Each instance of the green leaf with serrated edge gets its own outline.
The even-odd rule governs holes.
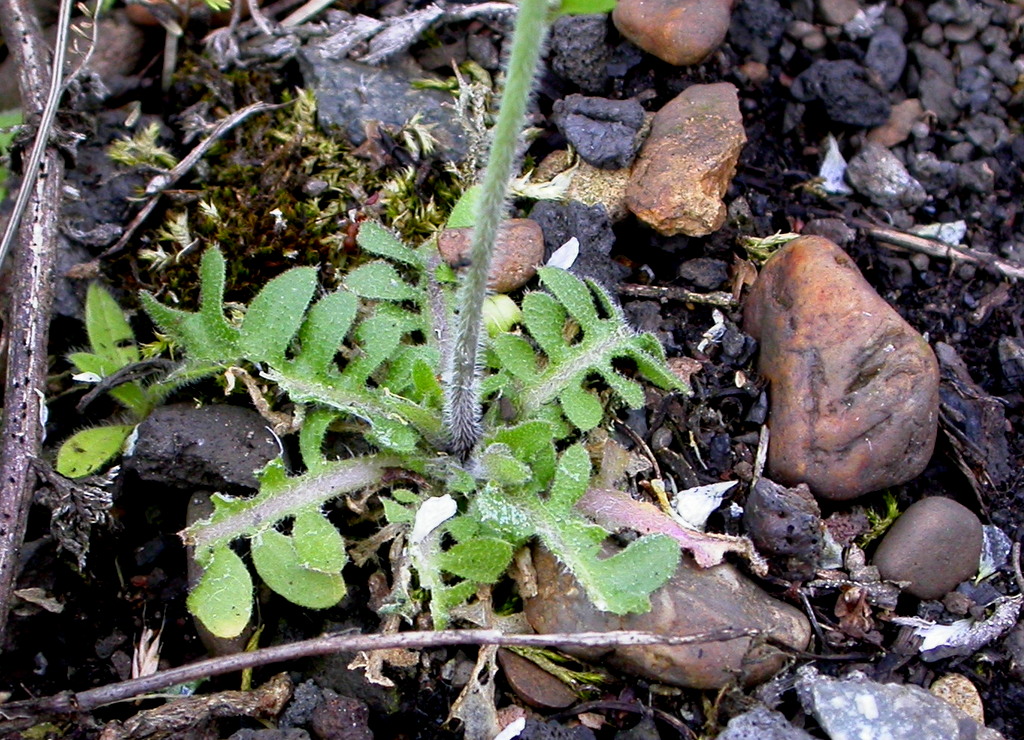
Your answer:
[[[383,507],[385,517],[389,523],[396,524],[412,524],[415,517],[415,511],[388,498],[384,497],[380,500]]]
[[[219,249],[211,248],[204,253],[200,266],[200,304],[199,317],[209,341],[215,346],[220,357],[232,359],[237,356],[237,344],[238,330],[227,322],[224,315],[225,260]]]
[[[397,301],[404,301],[416,298],[416,292],[412,286],[405,282],[394,267],[389,263],[382,261],[373,261],[357,268],[348,274],[344,280],[345,287],[360,297],[376,300]]]
[[[523,381],[530,382],[537,376],[537,358],[535,350],[523,337],[507,333],[503,333],[494,338],[491,344],[491,348],[497,357],[502,368]]]
[[[578,381],[564,389],[559,397],[560,404],[565,415],[572,424],[582,431],[587,431],[599,425],[604,417],[604,410],[600,401],[595,394],[583,388]]]
[[[556,468],[555,429],[548,421],[536,419],[515,426],[500,429],[493,434],[493,441],[506,444],[520,460],[528,464],[531,470],[533,479],[542,487],[546,487],[552,480]]]
[[[636,363],[638,369],[652,384],[667,390],[680,390],[687,394],[691,392],[690,387],[682,383],[678,376],[666,367],[663,355],[654,355],[642,350],[634,350],[625,354]]]
[[[551,267],[542,267],[537,270],[542,284],[578,322],[585,332],[594,328],[601,321],[595,308],[593,295],[586,283],[563,269]]]
[[[554,479],[549,496],[549,500],[552,508],[569,510],[585,492],[589,483],[591,471],[591,465],[588,453],[582,445],[576,444],[565,450],[559,459]]]
[[[309,311],[299,331],[300,350],[293,361],[297,370],[316,377],[324,377],[336,371],[334,360],[356,317],[359,305],[358,297],[342,288],[317,301]]]
[[[90,346],[94,353],[111,361],[114,366],[111,372],[139,359],[139,352],[134,343],[134,335],[120,307],[110,293],[99,284],[94,282],[88,287],[85,305],[85,324]]]
[[[445,228],[463,228],[475,226],[477,205],[480,197],[482,188],[478,185],[474,185],[464,191],[452,209]]]
[[[74,434],[63,443],[57,452],[56,471],[67,478],[79,478],[99,471],[114,457],[121,452],[125,441],[136,425],[110,425],[84,429]]]
[[[192,590],[187,599],[188,610],[212,633],[218,637],[229,638],[238,636],[249,623],[252,611],[253,587],[251,577],[243,561],[226,544],[204,554],[197,553],[197,559],[204,570],[198,585]]]
[[[414,427],[400,420],[384,417],[378,417],[371,420],[371,429],[366,432],[367,438],[379,448],[400,453],[411,453],[415,451],[421,438],[417,433]]]
[[[287,476],[279,459],[271,462],[259,472],[260,490],[256,496],[247,498],[232,498],[216,495],[212,497],[216,509],[208,520],[189,526],[183,534],[186,543],[195,545],[198,549],[215,547],[241,537],[251,537],[312,506],[319,506],[342,495],[379,485],[386,469],[399,466],[412,467],[410,461],[387,455],[372,455],[337,461],[326,461],[318,471],[292,477]]]
[[[283,363],[286,352],[303,322],[304,315],[316,288],[316,270],[310,267],[297,267],[288,270],[267,283],[249,305],[239,331],[238,351],[247,359],[254,362],[269,362],[280,367]]]
[[[327,409],[315,409],[307,413],[299,432],[299,447],[303,462],[310,472],[316,472],[323,466],[324,460],[322,451],[323,441],[329,426],[339,415],[336,411]]]
[[[602,14],[611,12],[617,4],[617,0],[562,0],[558,10],[559,15],[575,15]]]
[[[465,542],[478,537],[481,530],[480,522],[475,517],[466,515],[457,515],[444,523],[445,530],[456,542]]]
[[[480,462],[485,478],[502,485],[511,486],[521,485],[531,479],[531,468],[516,458],[509,447],[503,444],[492,444],[487,447],[480,457]]]
[[[339,574],[348,561],[343,537],[318,508],[311,508],[300,512],[295,516],[292,526],[292,539],[301,565],[305,568],[326,573]]]
[[[504,574],[511,562],[514,552],[513,547],[503,540],[494,538],[480,538],[458,543],[440,554],[437,559],[441,568],[446,571],[462,578],[481,583],[494,583]]]
[[[373,372],[393,355],[410,326],[410,321],[406,312],[382,304],[373,315],[363,320],[354,334],[362,352],[351,360],[341,373],[348,383],[362,386]]]
[[[614,392],[631,408],[642,408],[646,402],[643,387],[638,383],[624,376],[613,368],[611,367],[600,370],[601,377]]]
[[[251,551],[253,563],[262,580],[274,591],[295,604],[309,609],[325,609],[335,605],[346,595],[346,587],[340,573],[324,573],[303,567],[302,560],[291,538],[276,530],[271,529],[254,536],[251,541]]]
[[[558,301],[547,293],[533,292],[525,295],[522,302],[523,322],[532,338],[536,341],[545,354],[554,362],[559,362],[566,356],[568,349],[563,333],[567,316],[566,311]]]
[[[411,378],[416,395],[415,399],[422,403],[432,403],[440,405],[443,400],[443,389],[434,366],[422,357],[416,357],[412,369]]]
[[[360,224],[356,239],[361,248],[367,253],[417,267],[423,266],[424,260],[418,252],[408,247],[380,224],[372,221],[367,221]]]
[[[421,497],[414,492],[407,489],[397,489],[392,489],[390,496],[403,505],[414,505],[418,506],[421,502]]]

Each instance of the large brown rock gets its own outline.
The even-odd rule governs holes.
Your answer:
[[[792,486],[803,481],[820,498],[844,500],[909,480],[921,473],[932,455],[937,429],[939,372],[935,357],[927,342],[872,289],[849,257],[835,243],[820,237],[800,237],[777,252],[764,266],[748,297],[743,327],[761,343],[758,371],[770,381],[770,437],[767,468],[772,479]]]
[[[978,571],[983,541],[983,527],[977,516],[967,508],[952,499],[937,496],[923,499],[910,506],[893,524],[877,548],[873,561],[883,578],[894,581],[905,581],[911,583],[906,589],[908,593],[923,599],[938,599]]]
[[[620,0],[612,14],[613,21],[620,33],[642,49],[671,64],[679,66],[699,64],[721,45],[729,29],[733,0]]]
[[[722,200],[734,174],[739,155],[746,140],[735,87],[728,82],[706,85],[693,85],[669,102],[655,115],[650,133],[635,163],[626,194],[627,207],[642,220],[663,235],[705,236],[720,228],[726,219],[726,207]]]
[[[639,630],[664,634],[683,635],[729,627],[760,629],[766,636],[797,649],[805,649],[811,635],[807,620],[796,608],[774,599],[728,563],[702,570],[686,554],[672,579],[651,596],[652,610],[645,614],[617,615],[599,610],[591,603],[574,577],[546,549],[534,547],[533,562],[537,577],[538,595],[525,601],[525,615],[537,633],[590,631]],[[655,681],[683,687],[717,689],[738,678],[748,686],[765,680],[784,666],[786,655],[763,640],[744,638],[684,646],[622,646],[615,648],[562,648],[568,653]]]

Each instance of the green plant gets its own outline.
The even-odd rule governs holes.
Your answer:
[[[363,489],[379,491],[387,519],[408,528],[408,553],[438,628],[448,622],[451,609],[503,576],[518,548],[537,537],[573,571],[597,607],[621,614],[649,609],[649,594],[667,580],[679,561],[679,544],[661,533],[641,537],[613,557],[599,557],[608,531],[585,518],[574,506],[589,488],[592,469],[581,436],[606,421],[618,405],[643,406],[642,379],[669,390],[687,390],[665,364],[663,349],[653,336],[633,331],[604,289],[555,268],[540,269],[541,290],[525,294],[520,307],[497,306],[504,318],[484,331],[487,274],[514,164],[533,73],[550,17],[545,0],[522,0],[509,70],[484,183],[468,192],[454,209],[448,224],[475,226],[469,267],[459,285],[451,269],[439,262],[432,242],[411,249],[376,222],[362,223],[357,241],[370,260],[347,273],[338,289],[316,299],[317,275],[313,267],[294,267],[268,283],[234,322],[224,315],[225,260],[217,248],[206,251],[200,265],[200,305],[195,313],[172,308],[143,293],[143,307],[185,355],[189,372],[249,363],[298,405],[299,447],[305,472],[291,477],[279,459],[260,472],[260,493],[249,499],[216,496],[213,516],[184,531],[205,574],[189,596],[189,608],[214,634],[237,635],[250,619],[253,587],[248,567],[231,543],[247,538],[254,568],[267,585],[295,603],[312,608],[330,607],[344,596],[345,541],[323,507],[329,501]],[[330,430],[356,427],[375,451],[333,460],[323,450]],[[410,583],[396,583],[393,609],[404,610]],[[417,491],[395,485],[388,494],[386,481],[414,479]],[[577,13],[593,6],[578,2]]]

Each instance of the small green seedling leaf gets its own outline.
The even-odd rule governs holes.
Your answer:
[[[296,515],[292,528],[292,539],[302,566],[311,570],[335,574],[339,573],[348,561],[343,537],[324,515],[317,510],[311,508]]]
[[[617,4],[617,0],[562,0],[558,10],[559,15],[577,15],[600,14],[611,12]]]
[[[476,221],[476,212],[482,189],[480,185],[474,185],[464,191],[452,209],[445,228],[464,228],[474,226]]]
[[[255,536],[252,540],[252,559],[258,573],[270,588],[297,605],[312,609],[324,609],[335,605],[346,595],[346,587],[340,573],[325,573],[304,567],[303,558],[296,548],[293,538],[272,529]]]
[[[481,456],[480,463],[484,473],[487,478],[505,486],[517,486],[529,481],[532,477],[530,467],[517,459],[506,444],[490,444]]]
[[[56,471],[67,478],[77,478],[92,474],[100,470],[114,457],[121,452],[124,442],[135,426],[130,424],[103,426],[81,430],[65,441],[57,452]]]
[[[494,583],[503,575],[511,562],[514,552],[512,545],[501,539],[485,537],[464,542],[460,542],[438,556],[438,563],[445,571],[474,582],[483,583]]]
[[[383,261],[374,261],[361,266],[348,274],[344,281],[345,287],[360,297],[376,300],[399,301],[410,300],[416,296],[416,292],[409,284],[404,281],[393,266]]]
[[[419,253],[405,245],[380,224],[372,221],[367,221],[360,224],[357,241],[365,252],[394,261],[417,267],[422,266],[423,260]]]
[[[139,359],[139,354],[134,342],[134,335],[120,307],[108,291],[98,283],[92,283],[88,288],[85,307],[85,324],[90,345],[94,353],[108,361],[112,369],[107,374]]]
[[[269,282],[254,299],[249,306],[240,329],[238,346],[241,354],[252,361],[266,361],[279,366],[283,364],[286,351],[302,324],[304,315],[316,288],[316,270],[308,267],[296,267],[283,273]]]
[[[188,609],[211,632],[218,637],[229,638],[237,636],[245,629],[251,618],[253,584],[248,570],[240,557],[231,550],[229,546],[224,545],[214,549],[200,564],[205,568],[200,582],[190,593],[187,600]]]

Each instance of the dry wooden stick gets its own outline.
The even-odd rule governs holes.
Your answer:
[[[625,297],[658,299],[662,301],[671,300],[691,303],[706,304],[721,307],[730,308],[735,307],[738,303],[729,292],[717,291],[706,293],[693,292],[677,286],[663,286],[632,284],[621,284],[617,289],[619,294]]]
[[[35,478],[32,462],[41,449],[48,336],[53,298],[53,278],[58,230],[61,188],[64,177],[64,161],[55,146],[48,143],[40,153],[38,173],[27,173],[21,188],[29,194],[14,246],[10,304],[5,325],[8,341],[7,373],[4,389],[4,412],[0,435],[0,650],[3,644],[5,632]],[[42,120],[52,75],[60,76],[62,67],[54,65],[30,0],[0,0],[0,27],[18,71],[22,105],[29,120]],[[62,16],[67,15],[72,0],[62,0]]]
[[[1024,278],[1024,266],[997,256],[976,251],[963,246],[953,246],[937,240],[874,225],[867,222],[857,221],[856,225],[862,228],[870,235],[884,244],[938,258],[971,263],[988,269],[1007,278],[1016,279]]]
[[[0,720],[8,721],[88,712],[101,706],[199,679],[262,666],[283,661],[330,654],[402,648],[415,649],[463,645],[500,645],[609,647],[619,645],[665,645],[678,646],[758,637],[760,630],[728,627],[690,635],[668,635],[629,631],[534,634],[508,634],[494,629],[478,629],[435,631],[415,631],[392,634],[343,634],[326,635],[302,641],[209,659],[139,678],[78,692],[65,692],[50,697],[0,704]],[[0,733],[5,729],[0,721]]]

